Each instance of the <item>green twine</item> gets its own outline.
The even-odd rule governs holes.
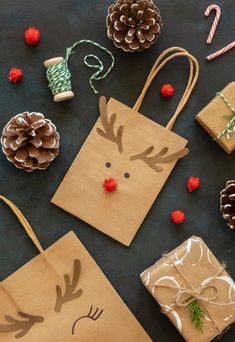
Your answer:
[[[55,95],[62,92],[69,91],[72,89],[72,86],[70,78],[71,76],[70,72],[66,64],[64,63],[58,63],[60,64],[55,64],[51,66],[47,69],[47,78],[49,82],[49,87],[51,90],[53,95]]]
[[[112,61],[110,66],[106,72],[102,75],[104,68],[103,62],[94,54],[90,54],[84,57],[84,63],[87,67],[95,69],[97,71],[90,77],[89,81],[90,85],[96,95],[98,92],[93,84],[93,80],[97,81],[105,78],[110,72],[114,66],[115,62],[114,57],[111,52],[104,47],[97,43],[91,40],[84,40],[77,41],[72,47],[66,48],[66,54],[64,63],[55,64],[51,66],[47,69],[47,78],[49,83],[49,87],[51,90],[53,95],[63,92],[72,90],[71,74],[68,68],[68,62],[70,55],[74,53],[74,49],[79,45],[85,43],[91,44],[99,48],[104,51],[110,55]],[[93,64],[88,60],[92,58],[95,60],[96,64]]]
[[[229,108],[231,109],[232,113],[231,115],[225,115],[224,117],[228,119],[229,121],[227,124],[225,129],[221,132],[219,134],[215,139],[216,140],[220,139],[222,136],[226,134],[226,138],[229,140],[230,139],[230,135],[235,132],[235,109],[230,103],[224,95],[218,92],[217,95],[221,97]]]

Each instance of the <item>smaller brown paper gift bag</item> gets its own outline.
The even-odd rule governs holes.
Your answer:
[[[199,123],[212,137],[228,154],[232,153],[235,148],[235,82],[231,82],[220,92],[216,96],[196,117],[196,119]]]
[[[6,279],[0,283],[0,342],[13,342],[19,340],[23,342],[75,342],[79,341],[86,342],[127,341],[150,342],[151,340],[121,299],[92,258],[73,232],[67,234],[47,249],[43,249],[28,222],[14,204],[0,195],[1,200],[8,204],[19,219],[27,233],[41,254],[34,258]]]
[[[179,159],[184,157],[188,153],[187,140],[171,131],[172,126],[187,102],[198,78],[199,68],[197,60],[182,48],[169,48],[156,61],[148,77],[142,92],[134,107],[131,108],[112,98],[106,103],[105,97],[100,99],[100,117],[82,147],[52,199],[53,203],[83,220],[92,226],[127,246],[129,246],[147,214]],[[185,57],[189,60],[190,72],[186,89],[175,113],[165,128],[144,116],[138,112],[145,95],[151,83],[160,70],[170,61],[177,57]],[[113,192],[105,192],[101,184],[107,179],[114,179],[117,183],[117,190]]]
[[[224,330],[235,321],[235,284],[233,280],[225,270],[225,266],[220,264],[201,238],[194,236],[169,253],[165,255],[151,267],[144,271],[141,275],[142,282],[158,302],[162,310],[173,323],[187,342],[206,342],[210,341]],[[194,315],[195,322],[190,319],[190,314],[195,307],[199,307],[202,314],[200,321],[196,320]]]

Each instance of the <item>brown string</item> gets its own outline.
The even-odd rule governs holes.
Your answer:
[[[133,108],[136,111],[138,111],[144,99],[146,93],[152,82],[162,68],[170,61],[177,57],[187,57],[188,59],[190,68],[188,82],[186,88],[174,114],[166,126],[167,129],[171,130],[177,118],[185,106],[194,88],[199,76],[199,66],[198,62],[195,57],[188,53],[185,49],[177,47],[173,47],[166,50],[158,57],[153,66],[148,76],[145,84],[142,91]],[[171,55],[167,57],[168,53]]]
[[[179,287],[172,285],[154,285],[157,287],[161,287],[170,288],[178,290],[178,294],[176,295],[175,302],[175,306],[182,307],[186,307],[192,302],[196,299],[201,302],[203,303],[207,303],[216,305],[220,306],[235,305],[235,302],[227,303],[217,303],[212,300],[217,298],[218,290],[218,289],[215,285],[211,285],[211,282],[215,280],[225,269],[224,265],[215,275],[211,277],[210,282],[196,289],[194,287],[181,271],[179,267],[174,263],[168,254],[164,254],[163,257],[165,257],[170,261],[177,271],[188,285],[191,289],[180,287]],[[202,295],[202,292],[209,288],[213,288],[216,292],[215,296],[211,298],[207,298]],[[219,325],[216,320],[208,309],[206,308],[207,311],[218,330],[220,334],[222,334],[222,330],[220,329]],[[186,293],[189,297],[181,300],[181,295]]]

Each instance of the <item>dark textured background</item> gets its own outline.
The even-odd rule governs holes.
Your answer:
[[[158,0],[164,24],[163,31],[158,43],[144,53],[127,54],[114,47],[106,35],[105,23],[106,11],[113,0],[0,0],[0,40],[1,44],[0,57],[0,129],[4,126],[12,116],[25,110],[42,112],[56,124],[61,136],[61,148],[59,156],[48,170],[29,174],[15,168],[0,152],[0,192],[16,203],[23,211],[34,228],[43,246],[48,247],[70,230],[74,230],[113,285],[154,341],[178,342],[182,340],[178,332],[166,317],[162,314],[156,302],[146,290],[139,279],[139,274],[158,259],[165,250],[171,250],[193,234],[202,236],[218,258],[227,262],[231,273],[235,279],[235,263],[234,232],[228,230],[219,212],[219,193],[228,179],[234,178],[235,168],[234,154],[229,156],[212,140],[194,120],[195,115],[212,99],[216,92],[224,88],[233,78],[235,66],[235,50],[209,64],[204,57],[234,40],[235,26],[234,14],[235,10],[234,0],[224,0],[217,3],[222,6],[223,15],[212,46],[206,46],[206,40],[213,17],[205,20],[203,12],[210,2],[205,0]],[[153,206],[130,248],[125,247],[88,226],[88,225],[51,204],[50,200],[93,125],[98,117],[97,105],[98,97],[93,94],[88,83],[90,72],[83,65],[82,60],[86,52],[98,52],[92,48],[80,47],[70,61],[75,99],[66,102],[55,104],[48,89],[43,61],[48,58],[64,55],[66,46],[70,46],[76,41],[85,38],[92,39],[104,45],[112,51],[116,58],[116,67],[107,80],[95,83],[101,94],[118,99],[129,106],[133,105],[142,87],[149,70],[159,53],[171,46],[180,46],[187,49],[199,59],[201,70],[200,79],[186,108],[174,127],[174,131],[189,139],[190,155],[178,164],[156,202]],[[173,112],[185,85],[188,69],[184,59],[171,62],[154,83],[147,96],[141,111],[147,116],[164,125]],[[37,254],[36,250],[7,208],[1,204],[0,227],[0,278],[5,278]],[[28,25],[38,26],[42,32],[42,42],[35,48],[28,47],[22,40],[22,33]],[[26,74],[21,84],[11,85],[7,79],[8,69],[13,66],[20,66]],[[176,95],[169,101],[161,98],[159,94],[159,85],[171,81],[176,87]],[[169,213],[178,207],[187,213],[187,221],[180,226],[172,225],[169,219]],[[199,191],[189,194],[185,188],[186,178],[192,174],[201,177],[202,185]],[[235,341],[235,326],[222,336],[222,341]],[[108,63],[106,56],[102,54],[98,55]]]

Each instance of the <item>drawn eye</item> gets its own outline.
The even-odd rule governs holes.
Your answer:
[[[127,171],[124,175],[125,178],[129,178],[130,176],[130,175]]]
[[[107,162],[106,165],[107,168],[110,168],[111,167],[111,163],[109,162]]]
[[[99,319],[102,314],[104,310],[102,309],[97,308],[96,310],[93,310],[93,305],[91,305],[90,309],[88,313],[88,314],[83,315],[78,318],[73,324],[72,329],[72,335],[74,335],[76,326],[79,321],[83,319],[89,319],[93,321],[95,321]]]

